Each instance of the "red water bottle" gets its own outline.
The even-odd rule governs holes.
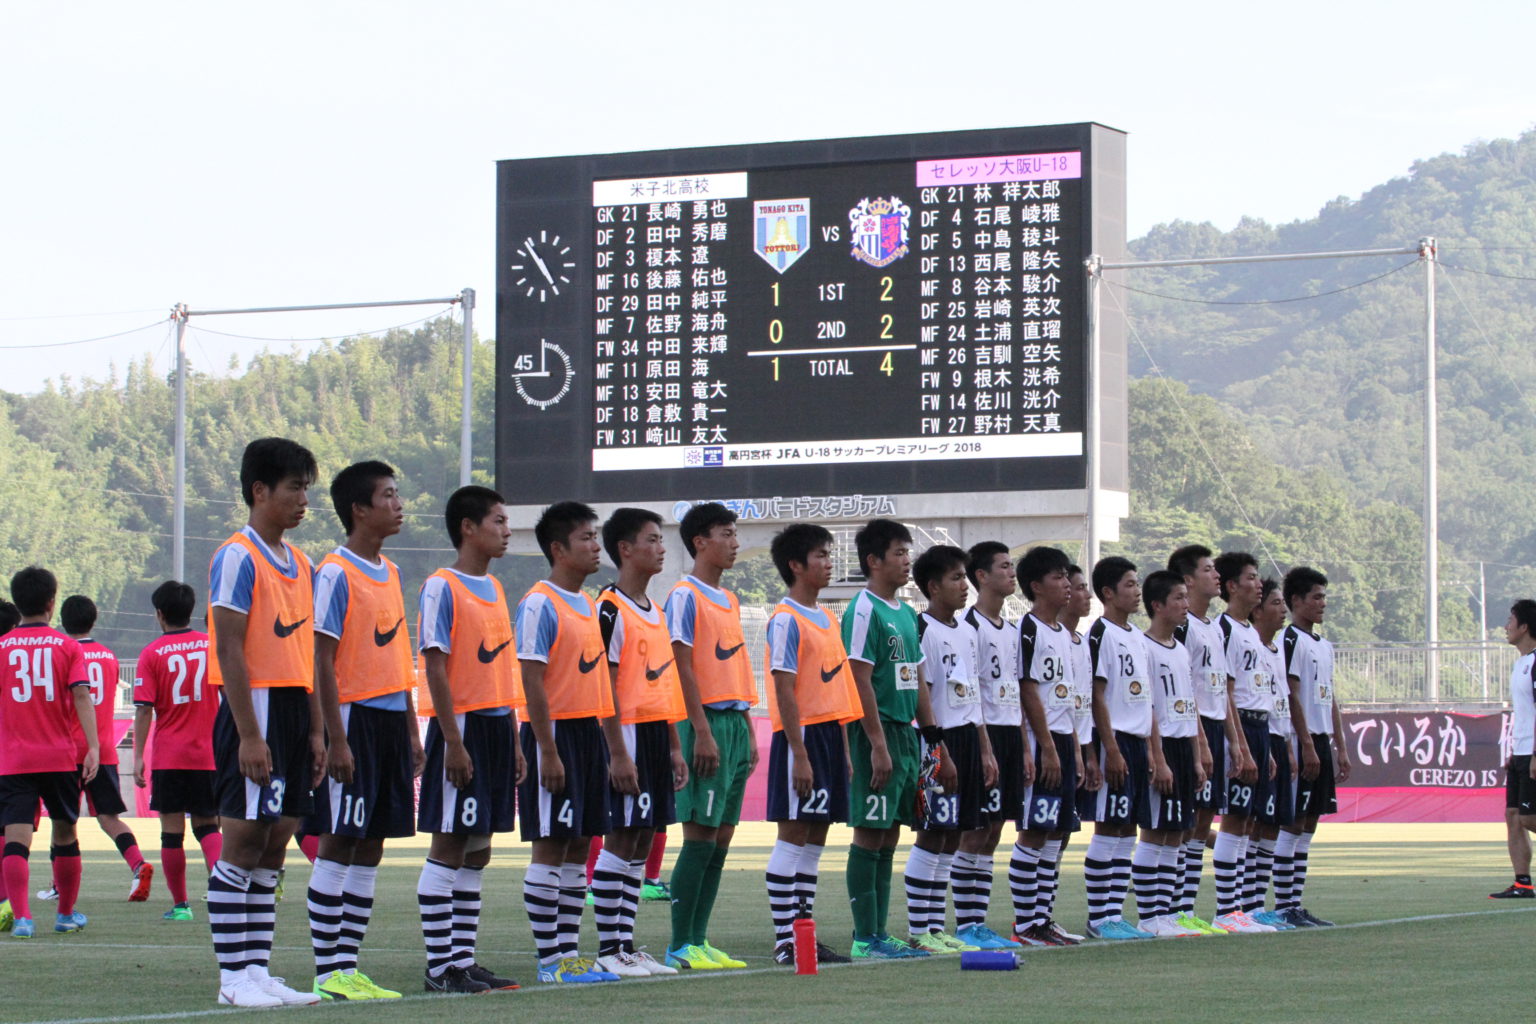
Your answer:
[[[794,961],[797,975],[813,975],[818,973],[817,942],[813,918],[803,913],[793,921]]]

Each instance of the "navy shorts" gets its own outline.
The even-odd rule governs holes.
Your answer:
[[[1313,734],[1309,736],[1320,762],[1320,771],[1316,778],[1309,781],[1298,777],[1295,817],[1302,818],[1331,814],[1337,811],[1335,767],[1331,735],[1325,734]],[[1307,737],[1302,737],[1299,742],[1307,742]]]
[[[80,776],[74,770],[0,775],[0,827],[16,824],[35,824],[38,820],[38,805],[41,800],[51,818],[60,822],[72,823],[78,821],[81,789]]]
[[[91,780],[83,785],[82,790],[86,803],[87,812],[90,816],[105,815],[122,815],[128,810],[121,794],[119,770],[118,765],[99,765],[96,773]],[[83,771],[83,766],[77,766],[77,771]]]
[[[792,757],[783,730],[774,731],[771,738],[767,782],[767,821],[801,821],[813,823],[828,823],[848,820],[849,800],[848,763],[843,723],[832,721],[806,726],[803,730],[804,741],[813,776],[811,793],[803,798],[795,791],[792,781]]]
[[[1269,788],[1268,771],[1269,749],[1269,735],[1268,716],[1239,710],[1239,720],[1249,752],[1258,768],[1257,778],[1251,785],[1234,777],[1227,781],[1227,813],[1251,817],[1266,806]]]
[[[410,734],[416,727],[413,715],[404,710],[386,710],[352,702],[342,704],[340,711],[354,765],[353,781],[344,785],[327,776],[315,790],[314,812],[301,824],[301,831],[309,834],[378,839],[411,837],[415,832],[415,788],[411,760]]]
[[[980,827],[989,820],[982,812],[985,788],[978,733],[975,725],[965,725],[943,730],[942,741],[956,773],[955,792],[930,793],[923,799],[919,825],[921,830],[971,830]],[[920,751],[927,753],[927,744],[920,741]]]
[[[1523,815],[1536,814],[1536,781],[1531,778],[1530,773],[1531,755],[1512,755],[1506,764],[1506,808],[1515,808]]]
[[[1119,788],[1112,788],[1107,778],[1097,795],[1095,821],[1107,824],[1152,827],[1147,739],[1117,730],[1114,734],[1118,749],[1127,764],[1126,775]],[[1105,763],[1105,753],[1100,742],[1099,761],[1102,770]]]
[[[557,752],[565,770],[565,789],[559,793],[551,793],[540,784],[538,747],[531,724],[524,722],[521,728],[521,742],[528,772],[518,794],[522,807],[520,834],[524,842],[545,839],[571,839],[606,835],[612,824],[609,800],[609,751],[597,719],[586,717],[551,721]]]
[[[627,748],[636,765],[640,792],[632,796],[611,789],[609,798],[612,811],[612,828],[660,828],[676,822],[670,737],[671,729],[667,722],[655,721],[621,726]]]
[[[1210,777],[1197,788],[1194,802],[1196,809],[1222,813],[1226,810],[1226,781],[1227,776],[1225,720],[1201,716],[1199,720],[1212,756],[1212,767]]]
[[[218,817],[218,803],[215,795],[213,770],[178,769],[153,769],[151,773],[151,790],[150,809],[161,814],[189,814],[200,817]]]
[[[422,779],[416,825],[421,832],[469,835],[480,835],[512,831],[514,819],[516,763],[511,715],[488,715],[469,712],[454,716],[473,769],[469,785],[460,790],[446,776],[446,743],[435,715],[429,723],[424,744],[426,759]]]
[[[1286,737],[1271,733],[1270,753],[1276,764],[1275,776],[1270,783],[1268,798],[1259,820],[1265,824],[1283,826],[1289,825],[1294,821],[1295,793],[1295,777],[1291,759],[1290,743]]]
[[[1195,823],[1196,760],[1195,737],[1180,738],[1163,737],[1161,741],[1163,756],[1172,776],[1173,785],[1170,794],[1160,793],[1155,786],[1150,787],[1149,799],[1151,808],[1152,828],[1160,830],[1185,831],[1193,828]]]
[[[1041,759],[1038,745],[1034,753],[1035,777],[1037,781],[1024,789],[1018,813],[1017,827],[1022,831],[1069,832],[1077,830],[1079,826],[1076,804],[1078,780],[1076,770],[1077,737],[1075,732],[1068,734],[1050,733],[1061,767],[1061,778],[1058,785],[1048,789],[1038,783]]]
[[[985,822],[1005,821],[1014,816],[1022,805],[1025,749],[1021,726],[999,725],[987,725],[987,729],[998,769],[997,782],[992,786],[983,790],[981,811]]]
[[[270,752],[271,776],[267,786],[259,786],[241,773],[239,762],[239,735],[227,702],[221,701],[214,723],[215,792],[221,817],[272,823],[281,817],[302,817],[312,812],[309,694],[302,687],[258,687],[249,691],[254,713]]]

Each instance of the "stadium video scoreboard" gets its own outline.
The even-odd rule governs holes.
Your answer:
[[[1075,489],[1085,487],[1087,317],[1085,256],[1123,248],[1123,135],[1098,124],[1071,125],[499,162],[497,219],[497,466],[500,486],[517,505],[574,497],[596,503],[736,495],[940,494]]]

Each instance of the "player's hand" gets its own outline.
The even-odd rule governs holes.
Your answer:
[[[749,774],[755,770],[759,763],[760,757],[755,734],[749,725],[748,751],[749,755],[748,768]]]
[[[1203,761],[1196,764],[1196,774],[1195,787],[1197,791],[1204,786],[1209,776],[1206,765]]]
[[[271,780],[271,759],[270,750],[264,739],[259,736],[247,739],[241,739],[238,750],[239,770],[244,777],[262,787],[269,785]]]
[[[983,783],[985,788],[992,788],[997,781],[999,772],[997,762],[994,755],[988,753],[982,757]]]
[[[887,747],[882,741],[878,746],[874,746],[871,751],[871,765],[869,787],[872,792],[881,792],[889,780],[893,767],[893,763]]]
[[[672,774],[674,791],[679,791],[687,785],[689,774],[687,762],[682,756],[680,750],[672,750],[671,755]]]
[[[1202,776],[1202,780],[1211,778],[1214,770],[1214,759],[1208,747],[1201,751],[1199,759],[1199,766]]]
[[[1085,759],[1084,763],[1083,782],[1082,788],[1090,792],[1097,792],[1104,784],[1104,779],[1102,771],[1096,759]]]
[[[1352,771],[1352,763],[1341,747],[1338,752],[1336,772],[1336,779],[1337,783],[1341,784],[1348,781]]]
[[[695,777],[705,779],[713,777],[719,767],[720,760],[719,749],[708,727],[704,729],[696,731],[692,762],[692,766]]]
[[[814,778],[812,769],[807,757],[794,755],[793,759],[791,780],[795,793],[803,799],[809,797],[814,787]]]
[[[521,745],[514,740],[515,766],[515,784],[521,785],[527,779],[527,761],[521,749]],[[420,768],[417,773],[420,774]]]
[[[1238,777],[1240,782],[1249,785],[1255,785],[1258,780],[1258,767],[1248,750],[1244,749],[1241,755],[1241,763]]]
[[[1320,772],[1320,760],[1312,744],[1308,742],[1302,744],[1301,779],[1309,781],[1316,779]]]
[[[1123,756],[1116,747],[1106,747],[1103,771],[1104,780],[1112,789],[1119,790],[1123,788],[1128,772],[1128,768]]]
[[[462,741],[447,744],[445,748],[444,765],[445,774],[449,782],[459,789],[465,789],[470,785],[474,772],[473,763]]]
[[[145,765],[142,759],[135,759],[133,774],[136,787],[141,788],[146,788],[147,784],[145,773]]]
[[[1273,756],[1270,756],[1268,760],[1268,767],[1265,779],[1275,779],[1277,768],[1276,762]]]
[[[1536,757],[1533,757],[1530,764],[1529,774],[1532,779],[1536,781]]]
[[[610,782],[614,789],[623,794],[634,796],[639,795],[638,771],[633,758],[626,753],[618,756],[611,758],[609,768]]]
[[[1048,747],[1041,745],[1041,761],[1038,773],[1038,782],[1041,787],[1047,789],[1054,789],[1059,785],[1061,778],[1061,767],[1060,760],[1053,746]]]
[[[413,777],[418,778],[423,774],[426,761],[425,750],[418,741],[411,744],[410,760]],[[518,762],[522,761],[520,748],[518,752]],[[521,774],[517,781],[521,782]]]
[[[326,776],[327,756],[326,741],[323,733],[316,733],[311,735],[310,739],[311,759],[312,759],[310,784],[311,788],[317,787]]]
[[[1036,774],[1035,768],[1033,762],[1033,758],[1027,754],[1022,758],[1023,764],[1022,779],[1024,787],[1029,787],[1034,783]]]
[[[958,789],[958,774],[953,760],[946,747],[941,745],[943,752],[938,772],[937,780],[944,793],[956,793]]]
[[[1159,763],[1153,771],[1153,783],[1158,792],[1168,796],[1173,792],[1174,786],[1173,776],[1170,769],[1166,763]]]
[[[354,780],[355,764],[349,745],[344,738],[338,737],[330,743],[326,756],[326,768],[331,778],[343,785],[349,784]]]
[[[547,751],[540,751],[539,762],[539,775],[540,785],[551,794],[563,793],[565,789],[566,779],[564,766],[557,752],[552,749]]]
[[[81,778],[82,784],[88,783],[96,776],[99,766],[99,752],[88,750],[81,766]]]

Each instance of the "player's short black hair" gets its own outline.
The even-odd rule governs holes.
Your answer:
[[[151,595],[151,604],[163,617],[167,626],[179,628],[189,626],[196,604],[196,593],[193,587],[181,581],[168,580],[161,583]]]
[[[552,504],[543,511],[535,525],[535,539],[548,562],[553,565],[553,545],[557,543],[568,547],[570,535],[579,527],[599,520],[596,512],[585,503],[574,501],[565,501]]]
[[[1136,566],[1128,559],[1121,556],[1108,556],[1100,560],[1093,568],[1091,579],[1094,596],[1102,602],[1104,601],[1104,590],[1114,590],[1127,573],[1136,573]]]
[[[682,543],[689,557],[696,557],[695,540],[701,536],[706,536],[717,526],[734,524],[737,520],[737,515],[723,504],[716,502],[706,502],[692,506],[682,519],[679,526]]]
[[[1067,570],[1069,577],[1073,575],[1083,575],[1083,570],[1078,564],[1073,563],[1068,565]]]
[[[1194,575],[1201,560],[1214,556],[1210,548],[1200,544],[1188,544],[1176,549],[1170,556],[1167,563],[1167,570],[1175,573],[1181,577],[1188,577]]]
[[[1224,552],[1214,558],[1214,566],[1219,576],[1219,592],[1223,600],[1229,600],[1229,586],[1236,582],[1247,567],[1258,568],[1258,562],[1252,554],[1245,552]]]
[[[621,568],[619,544],[627,542],[634,542],[646,524],[661,525],[663,519],[656,513],[649,510],[631,507],[622,507],[615,510],[602,527],[602,540],[605,551],[614,565]]]
[[[445,509],[445,523],[451,542],[456,550],[462,545],[462,522],[467,519],[475,523],[481,522],[497,506],[505,503],[503,497],[497,492],[481,485],[467,485],[456,490],[449,496]]]
[[[792,586],[795,578],[790,563],[797,562],[803,566],[808,564],[809,555],[818,548],[825,546],[830,547],[834,542],[833,534],[820,525],[808,523],[795,523],[786,527],[774,536],[770,545],[770,554],[774,565],[786,585]]]
[[[0,600],[0,635],[4,635],[16,627],[20,620],[20,614],[15,605],[9,601]]]
[[[955,546],[945,544],[931,545],[914,562],[912,568],[913,579],[924,598],[930,598],[929,585],[938,582],[958,565],[963,569],[967,567],[967,552]]]
[[[350,465],[338,472],[330,485],[330,494],[336,514],[347,535],[352,532],[354,520],[352,509],[354,505],[366,507],[371,505],[375,487],[380,479],[396,478],[397,474],[391,466],[379,460],[369,460]]]
[[[58,586],[56,577],[47,569],[35,565],[26,567],[13,575],[10,584],[11,597],[21,617],[30,617],[45,614],[49,605],[56,597]]]
[[[1319,571],[1307,566],[1297,566],[1288,571],[1283,580],[1283,598],[1288,609],[1292,606],[1295,600],[1307,596],[1315,587],[1328,585],[1328,579]]]
[[[93,629],[98,617],[97,605],[88,597],[76,594],[66,598],[60,608],[60,624],[66,634],[77,636],[87,634]]]
[[[316,480],[318,473],[315,457],[310,450],[290,439],[277,437],[266,437],[254,440],[247,445],[242,456],[240,474],[242,497],[248,507],[254,506],[254,485],[259,482],[271,489],[288,477],[300,477],[308,487]]]
[[[1057,571],[1066,571],[1070,565],[1070,559],[1062,549],[1041,545],[1029,549],[1017,562],[1015,568],[1020,589],[1025,598],[1033,602],[1036,598],[1031,586],[1048,576]]]
[[[981,572],[991,571],[998,555],[1008,555],[1010,550],[1007,545],[999,541],[990,540],[980,542],[970,547],[967,553],[967,575],[973,586],[979,586],[979,576]]]
[[[1185,584],[1182,575],[1170,570],[1156,570],[1149,574],[1142,583],[1143,606],[1148,616],[1153,615],[1153,604],[1166,604],[1174,588]]]
[[[907,527],[901,523],[887,518],[878,518],[870,521],[855,534],[855,545],[858,558],[860,574],[867,577],[869,573],[869,560],[871,556],[882,559],[886,556],[892,544],[897,542],[912,543],[912,536]]]
[[[1280,582],[1273,577],[1266,577],[1261,582],[1261,588],[1260,603],[1265,602],[1274,591],[1280,587]]]
[[[1524,625],[1532,636],[1536,638],[1536,600],[1526,598],[1515,601],[1510,610],[1517,624]]]

